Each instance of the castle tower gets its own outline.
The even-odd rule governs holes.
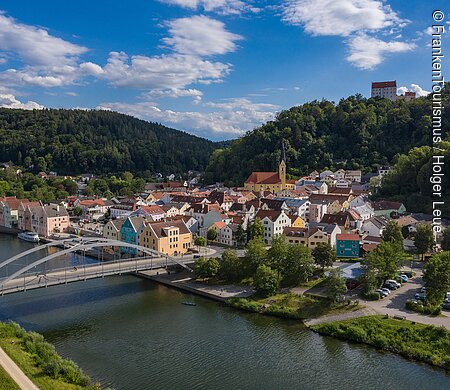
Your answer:
[[[282,189],[283,191],[286,187],[286,164],[285,159],[286,161],[285,154],[284,140],[282,140],[281,151],[281,160],[279,166],[279,172],[278,170],[280,180],[281,182]]]

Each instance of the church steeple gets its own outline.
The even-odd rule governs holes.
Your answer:
[[[284,140],[282,140],[281,151],[281,160],[279,164],[279,176],[281,183],[282,189],[283,191],[286,187],[286,160],[285,153]]]
[[[284,140],[282,140],[281,149],[281,159],[280,164],[283,160],[286,163],[285,151]]]

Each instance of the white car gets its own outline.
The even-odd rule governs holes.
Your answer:
[[[388,293],[385,292],[384,289],[378,289],[374,291],[377,292],[380,296],[380,298],[384,298],[384,297],[388,296]]]
[[[396,285],[398,289],[400,286],[401,288],[401,284],[394,280],[386,280],[386,283]]]
[[[382,288],[380,289],[388,295],[392,292],[387,288]]]

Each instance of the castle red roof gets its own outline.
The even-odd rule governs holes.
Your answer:
[[[372,88],[382,88],[393,87],[397,87],[396,81],[386,81],[384,82],[372,82]]]

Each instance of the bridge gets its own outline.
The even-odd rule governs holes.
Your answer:
[[[12,257],[0,263],[0,272],[4,272],[10,265],[16,270],[0,279],[0,291],[2,295],[39,288],[46,287],[114,275],[118,275],[147,270],[162,268],[166,268],[170,265],[178,265],[188,270],[193,271],[187,264],[194,262],[193,255],[179,256],[170,256],[142,246],[121,241],[102,238],[72,238],[68,239],[55,241],[35,247]],[[125,247],[135,249],[144,255],[138,257],[122,259],[117,259],[91,264],[84,263],[77,267],[65,265],[61,267],[42,272],[31,271],[36,267],[58,257],[71,253],[78,252],[84,253],[95,248],[104,248],[106,247]],[[20,263],[29,255],[45,250],[51,247],[62,247],[62,250],[47,255],[26,265]]]

